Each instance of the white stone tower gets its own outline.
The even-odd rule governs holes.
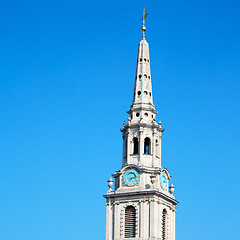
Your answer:
[[[129,116],[127,124],[125,123],[121,130],[123,139],[123,156],[121,169],[113,174],[115,181],[115,190],[112,190],[113,180],[110,178],[108,182],[109,188],[107,195],[103,195],[106,199],[106,240],[122,240],[126,239],[143,240],[175,240],[175,207],[178,203],[173,196],[174,190],[174,186],[168,183],[171,178],[168,170],[162,167],[161,160],[161,142],[163,129],[160,122],[156,123],[156,111],[153,102],[150,67],[149,50],[148,42],[145,39],[145,19],[147,15],[144,8],[142,30],[143,34],[141,42],[139,43],[133,101],[129,111]]]

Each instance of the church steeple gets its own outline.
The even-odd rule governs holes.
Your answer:
[[[114,179],[115,185],[114,190],[112,190],[113,184],[111,177],[108,182],[109,189],[107,195],[103,195],[106,199],[106,240],[121,240],[125,239],[144,240],[155,240],[159,239],[166,240],[175,240],[175,207],[178,203],[173,195],[174,191],[174,186],[169,184],[171,177],[168,170],[162,167],[161,158],[161,148],[162,134],[164,130],[161,126],[161,122],[156,123],[156,111],[153,102],[151,78],[149,52],[149,47],[145,37],[145,20],[147,16],[144,9],[143,15],[142,38],[138,47],[138,52],[133,101],[129,111],[129,117],[126,124],[125,120],[121,129],[123,141],[123,146],[122,167],[112,175]]]

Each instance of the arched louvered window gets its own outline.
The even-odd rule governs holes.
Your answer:
[[[134,238],[136,235],[136,209],[132,206],[127,206],[125,210],[125,238]]]
[[[138,154],[138,138],[134,137],[133,140],[134,146],[133,150],[133,154]]]
[[[144,143],[144,154],[150,154],[150,138],[146,137],[148,138],[145,138]]]
[[[166,240],[166,223],[167,213],[166,209],[164,209],[162,215],[162,240]]]

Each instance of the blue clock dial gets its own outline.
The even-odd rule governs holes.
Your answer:
[[[124,173],[123,177],[123,181],[126,186],[135,186],[139,181],[139,173],[134,169],[129,169]]]
[[[160,185],[163,190],[166,190],[167,188],[168,182],[168,178],[165,172],[162,172],[160,175]]]

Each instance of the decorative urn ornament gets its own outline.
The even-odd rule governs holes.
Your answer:
[[[169,188],[171,194],[173,194],[175,189],[175,187],[172,183]]]
[[[113,180],[111,178],[108,180],[108,184],[109,190],[107,191],[111,192],[112,190],[113,184]]]

